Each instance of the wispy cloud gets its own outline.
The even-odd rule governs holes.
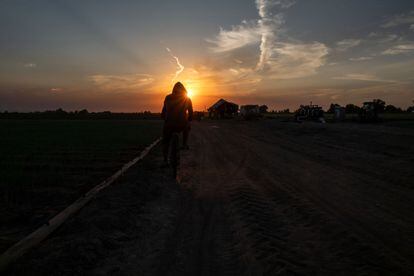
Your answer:
[[[395,81],[381,79],[376,76],[372,74],[354,73],[350,73],[352,74],[347,74],[343,76],[335,77],[332,79],[341,80],[354,80],[361,81],[380,82],[393,82]]]
[[[396,45],[382,52],[382,55],[393,55],[406,54],[410,53],[414,51],[414,43],[409,43],[411,44],[404,44]]]
[[[272,14],[270,9],[276,6],[278,6],[284,9],[289,8],[295,4],[297,2],[294,0],[256,0],[256,5],[258,9],[260,17],[264,18],[265,17],[270,17],[268,16]]]
[[[207,41],[215,45],[210,49],[216,53],[227,52],[251,45],[259,45],[259,58],[254,68],[243,68],[244,72],[248,72],[273,79],[287,79],[304,77],[314,74],[318,68],[325,64],[325,57],[328,53],[328,49],[323,43],[315,42],[307,43],[296,41],[289,39],[282,39],[281,34],[286,33],[283,27],[285,22],[283,10],[289,8],[296,3],[292,0],[255,0],[256,6],[260,19],[256,21],[243,21],[240,25],[232,26],[230,30],[225,30],[221,28],[218,35],[213,39],[207,39]]]
[[[154,82],[154,78],[150,75],[146,74],[137,74],[115,75],[99,75],[95,75],[89,76],[89,80],[93,81],[93,84],[104,90],[118,90],[123,91],[128,90],[128,91],[137,89],[148,85]]]
[[[351,48],[355,47],[361,44],[362,40],[360,39],[347,39],[337,42],[337,50],[342,51],[346,51]]]
[[[263,69],[270,59],[272,55],[272,51],[275,45],[277,34],[281,26],[284,22],[283,15],[282,13],[278,13],[274,15],[271,10],[272,7],[278,6],[278,8],[288,8],[295,3],[292,1],[278,1],[260,0],[256,0],[256,5],[261,19],[257,22],[261,30],[260,57],[257,66],[259,70]]]
[[[174,76],[171,81],[172,82],[174,82],[177,78],[183,71],[185,68],[180,62],[177,56],[173,55],[172,51],[167,47],[166,49],[167,51],[175,61],[177,66],[177,69]]]
[[[297,43],[278,43],[276,47],[272,49],[272,56],[268,62],[269,65],[268,70],[272,79],[289,79],[305,77],[315,74],[317,69],[325,64],[325,58],[329,51],[327,47],[324,44],[317,42],[307,43],[303,44]]]
[[[25,63],[23,66],[26,68],[36,68],[37,66],[37,64],[33,63]]]
[[[63,89],[61,88],[50,88],[50,90],[49,91],[53,93],[58,93],[63,92]]]
[[[348,59],[351,61],[364,61],[371,60],[374,58],[370,56],[366,56],[368,57],[356,57]]]
[[[256,5],[260,19],[248,21],[244,20],[241,24],[232,26],[230,30],[226,30],[221,27],[219,33],[214,39],[206,39],[206,41],[215,45],[210,49],[217,53],[230,51],[254,44],[260,44],[260,50],[261,52],[259,64],[263,64],[275,41],[276,35],[277,32],[283,23],[283,14],[279,12],[273,14],[271,9],[274,8],[285,9],[291,7],[295,2],[291,0],[256,0]]]
[[[389,34],[387,35],[380,40],[381,43],[390,42],[395,41],[401,39],[401,37],[399,35],[395,34]]]
[[[219,33],[214,39],[207,39],[207,41],[215,45],[211,49],[212,51],[218,53],[230,51],[250,45],[254,44],[259,42],[261,37],[261,31],[258,25],[254,22],[248,22],[244,21],[241,25],[233,26],[232,25],[231,30],[225,30],[221,27]]]
[[[411,12],[407,13],[396,15],[388,19],[387,22],[382,25],[381,26],[381,27],[386,28],[396,27],[402,25],[407,25],[413,23],[414,23],[414,11],[409,11]]]
[[[399,40],[403,40],[401,36],[397,34],[393,34],[387,33],[386,34],[379,32],[371,32],[368,36],[368,41],[378,43],[384,43],[391,42]]]

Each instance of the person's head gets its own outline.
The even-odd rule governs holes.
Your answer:
[[[184,86],[181,82],[177,82],[174,86],[172,92],[172,94],[178,95],[182,95],[182,96],[186,95],[187,92]]]

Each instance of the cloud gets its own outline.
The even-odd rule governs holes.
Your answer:
[[[380,82],[393,82],[395,81],[379,79],[377,76],[370,74],[352,73],[351,74],[347,74],[343,76],[338,77],[334,77],[333,79],[340,80],[354,80],[361,81]]]
[[[414,24],[411,24],[410,29],[410,30],[414,30]]]
[[[396,27],[401,25],[405,25],[409,24],[414,23],[414,11],[411,11],[408,13],[396,15],[390,18],[387,22],[380,26],[383,28],[387,28]]]
[[[63,89],[61,88],[51,88],[49,91],[53,93],[58,93],[63,92]]]
[[[37,66],[37,64],[33,63],[27,63],[23,65],[25,68],[36,68]]]
[[[231,30],[225,30],[221,27],[219,33],[215,39],[207,39],[207,42],[214,44],[215,46],[211,47],[212,52],[218,53],[230,51],[250,45],[257,43],[259,43],[261,36],[261,31],[259,26],[254,22],[248,22],[244,21],[241,25],[233,26],[232,25]]]
[[[395,55],[411,53],[413,50],[414,52],[414,43],[409,43],[411,44],[402,44],[394,46],[382,52],[382,55]]]
[[[213,39],[206,40],[215,45],[210,49],[216,53],[229,52],[250,45],[259,45],[259,58],[254,68],[230,68],[232,72],[239,71],[243,71],[245,77],[246,74],[261,76],[259,77],[251,77],[256,80],[267,77],[274,79],[287,79],[305,77],[316,73],[317,69],[325,64],[325,57],[328,53],[329,49],[323,44],[319,42],[315,42],[305,43],[288,39],[282,40],[281,35],[286,31],[282,28],[285,22],[282,10],[290,7],[294,5],[296,1],[288,0],[256,0],[256,6],[260,19],[256,21],[243,21],[240,25],[232,26],[230,30],[225,30],[221,28],[219,34]]]
[[[285,9],[290,7],[296,3],[292,0],[256,0],[256,5],[260,18],[258,25],[261,31],[260,56],[259,61],[257,65],[257,70],[262,70],[271,58],[272,53],[272,49],[274,48],[278,32],[280,31],[281,27],[284,23],[284,18],[283,14],[279,12],[273,15],[272,8],[276,7],[280,9]]]
[[[329,50],[324,44],[317,42],[311,43],[277,43],[276,47],[272,49],[271,57],[269,61],[269,65],[267,69],[270,74],[270,78],[275,79],[289,79],[305,77],[315,74],[317,69],[325,64],[325,58],[329,52]]]
[[[263,79],[257,74],[255,74],[254,69],[250,68],[237,67],[225,68],[219,70],[204,65],[196,68],[189,68],[187,69],[184,77],[192,82],[197,83],[203,83],[204,86],[213,84],[213,86],[219,86],[223,88],[237,88],[236,91],[242,92],[253,89],[250,85],[255,84],[261,81]],[[223,91],[217,91],[220,93]]]
[[[174,56],[171,50],[167,47],[166,49],[167,51],[176,62],[177,68],[177,69],[174,76],[171,81],[171,82],[175,82],[173,81],[182,73],[185,68],[180,62],[177,56]]]
[[[347,39],[337,42],[337,50],[342,51],[346,51],[351,48],[355,47],[361,44],[362,40],[360,39]]]
[[[129,90],[133,90],[141,88],[146,86],[154,82],[154,78],[150,75],[146,74],[127,74],[125,75],[95,75],[89,76],[89,80],[93,82],[93,84],[104,90],[124,90],[122,91]]]
[[[256,0],[256,5],[259,12],[260,17],[264,18],[267,17],[271,16],[271,11],[269,10],[273,7],[277,6],[283,9],[289,8],[294,5],[297,2],[293,0]]]
[[[364,61],[371,60],[374,58],[370,56],[366,56],[368,57],[361,57],[351,58],[348,60],[353,61]]]
[[[369,42],[382,43],[386,43],[395,41],[400,40],[401,42],[402,38],[402,37],[397,34],[387,34],[375,32],[371,32],[368,36],[369,40],[368,40]]]

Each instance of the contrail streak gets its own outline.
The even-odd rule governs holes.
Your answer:
[[[173,82],[174,82],[179,75],[185,68],[180,62],[178,58],[179,57],[177,57],[173,55],[171,50],[167,47],[166,48],[167,52],[171,55],[171,57],[175,59],[177,66],[177,72],[176,70],[174,78],[170,81]]]
[[[273,14],[271,10],[273,7],[277,7],[280,9],[286,9],[290,7],[295,4],[295,0],[256,0],[256,5],[260,18],[258,22],[261,33],[260,56],[259,62],[256,67],[256,70],[263,70],[266,64],[270,59],[272,55],[272,50],[276,42],[277,34],[276,32],[280,29],[280,27],[283,23],[283,14],[281,13]]]

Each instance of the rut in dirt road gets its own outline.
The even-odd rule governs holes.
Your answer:
[[[358,174],[348,175],[343,182],[347,181],[348,188],[340,181],[326,190],[324,179],[344,178],[341,171],[328,167],[322,162],[309,159],[305,149],[301,155],[286,149],[293,141],[278,138],[277,144],[261,140],[256,126],[241,124],[235,127],[232,122],[211,122],[195,125],[192,135],[192,151],[184,153],[182,185],[186,192],[179,214],[176,229],[165,251],[159,275],[180,275],[291,274],[331,274],[349,275],[390,273],[409,274],[412,265],[410,252],[399,247],[397,236],[385,238],[388,230],[372,229],[371,221],[383,216],[389,218],[390,214],[385,212],[365,220],[363,208],[359,210],[362,215],[356,213],[363,195],[355,196],[359,189],[352,181]],[[343,205],[344,210],[337,208],[343,199],[350,201]],[[329,197],[331,192],[339,193],[336,197]],[[272,133],[266,133],[268,140],[272,139]],[[412,225],[405,225],[408,234]],[[406,217],[408,222],[413,217]]]
[[[201,136],[194,136],[192,143],[192,152],[184,153],[183,162],[182,181],[181,185],[184,191],[182,202],[179,211],[176,228],[167,246],[158,275],[174,274],[179,275],[217,275],[224,271],[235,271],[237,264],[232,264],[233,256],[231,252],[232,244],[229,242],[232,236],[223,208],[225,199],[221,184],[223,176],[218,165],[226,160],[210,160],[211,155],[206,155],[204,151],[216,151],[215,145],[206,140]]]

